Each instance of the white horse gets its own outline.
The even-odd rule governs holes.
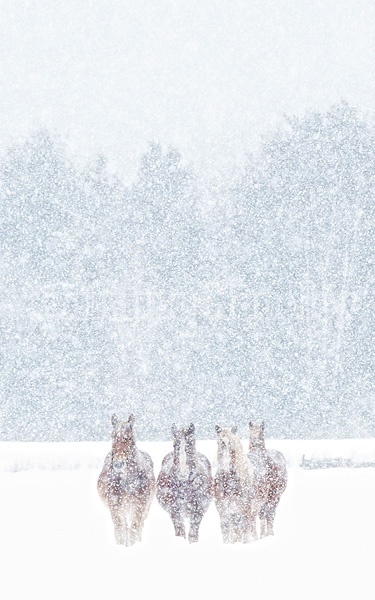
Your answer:
[[[221,529],[224,543],[247,542],[256,536],[256,525],[254,509],[253,472],[250,464],[243,449],[241,440],[236,434],[236,428],[223,428],[216,425],[218,449],[217,454],[217,472],[214,478],[214,499],[220,517]]]

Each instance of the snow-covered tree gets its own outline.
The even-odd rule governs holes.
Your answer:
[[[326,114],[314,113],[299,119],[289,119],[286,127],[275,135],[265,144],[255,162],[250,163],[237,190],[234,229],[242,245],[240,268],[252,282],[259,303],[254,316],[259,343],[253,341],[264,361],[264,367],[257,361],[257,377],[264,388],[262,403],[271,404],[272,419],[289,419],[291,428],[284,425],[289,434],[350,434],[353,425],[357,435],[366,425],[366,407],[370,401],[367,366],[359,373],[359,362],[368,365],[368,347],[365,340],[370,334],[367,305],[371,300],[371,249],[370,226],[373,216],[372,200],[375,189],[375,141],[373,132],[356,111],[344,102],[331,108]],[[362,331],[357,326],[358,319],[362,324]],[[263,316],[262,302],[267,315]]]

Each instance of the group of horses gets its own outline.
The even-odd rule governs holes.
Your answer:
[[[235,427],[227,428],[216,425],[217,443],[217,471],[213,476],[211,464],[206,456],[197,451],[194,424],[182,429],[172,426],[173,450],[164,457],[157,479],[154,474],[153,462],[149,454],[137,448],[134,430],[134,415],[122,422],[114,413],[112,417],[112,450],[107,456],[97,484],[99,495],[108,507],[113,521],[116,543],[128,546],[140,541],[143,526],[155,494],[160,506],[170,514],[176,536],[186,537],[185,522],[189,523],[188,542],[197,542],[200,524],[212,500],[219,513],[222,536],[225,543],[248,542],[272,534],[276,508],[287,484],[287,472],[285,458],[279,451],[266,449],[264,433],[265,425],[249,423],[249,450],[245,452],[240,438]]]

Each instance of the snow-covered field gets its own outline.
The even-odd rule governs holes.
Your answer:
[[[191,545],[174,537],[172,525],[166,513],[154,502],[144,528],[142,543],[130,548],[115,547],[109,514],[99,501],[96,491],[96,478],[110,443],[90,444],[0,444],[0,540],[1,556],[0,597],[4,600],[45,600],[125,599],[234,598],[261,600],[266,599],[373,600],[375,596],[374,569],[375,511],[375,468],[308,470],[297,468],[301,457],[343,457],[372,462],[375,454],[375,440],[344,440],[328,442],[277,441],[267,444],[285,452],[289,465],[289,484],[279,506],[275,524],[275,536],[246,545],[227,546],[222,543],[216,507],[211,506],[202,523],[199,544]],[[170,447],[170,443],[138,443],[153,456],[157,474],[161,459]],[[215,463],[215,442],[198,442],[198,447]]]

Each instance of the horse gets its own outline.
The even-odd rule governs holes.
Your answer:
[[[138,449],[136,444],[134,432],[134,416],[130,415],[126,421],[119,420],[116,414],[112,414],[112,450],[107,456],[97,482],[97,489],[100,497],[109,508],[114,527],[115,540],[117,544],[128,546],[141,541],[141,533],[155,493],[155,478],[152,459],[147,453]]]
[[[215,428],[217,435],[217,472],[214,478],[214,499],[219,515],[222,535],[224,543],[230,543],[241,542],[246,543],[256,536],[256,525],[254,507],[253,474],[251,466],[244,451],[241,440],[236,434],[237,427],[224,428],[216,424]]]
[[[276,509],[282,494],[286,488],[288,478],[285,458],[282,453],[276,450],[266,450],[264,434],[265,425],[264,420],[259,426],[249,421],[249,447],[248,458],[254,473],[254,487],[256,500],[257,512],[260,523],[260,538],[270,535],[274,535],[273,529]]]
[[[170,515],[174,528],[175,536],[186,538],[185,525],[185,519],[189,522],[188,542],[193,543],[198,541],[200,524],[212,500],[212,478],[210,461],[205,456],[196,450],[195,428],[193,423],[187,429],[178,429],[174,423],[172,426],[173,450],[164,457],[156,485],[156,498],[163,509]]]

